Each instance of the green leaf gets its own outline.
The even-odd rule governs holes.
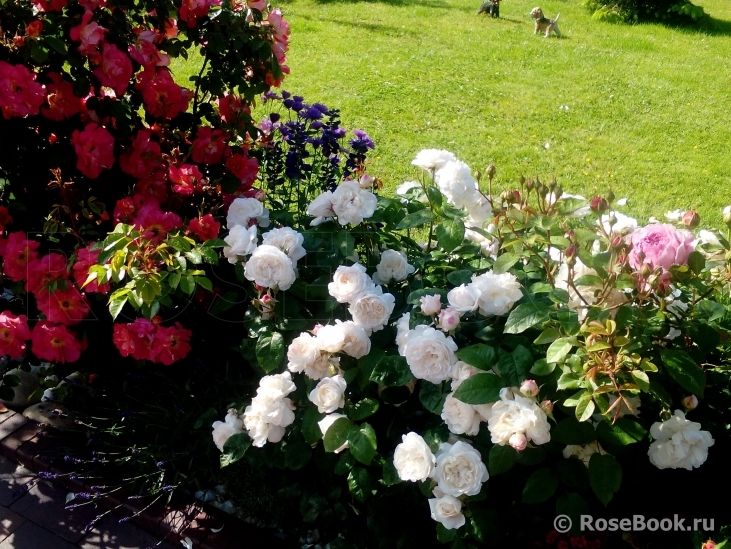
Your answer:
[[[322,433],[318,424],[326,415],[322,413],[319,413],[316,407],[308,407],[303,414],[302,425],[302,434],[305,440],[309,444],[314,444],[322,439]]]
[[[419,399],[424,407],[431,412],[437,415],[441,414],[443,403],[446,397],[447,396],[443,394],[441,385],[434,384],[425,380],[420,380]]]
[[[280,366],[285,355],[284,342],[283,336],[279,332],[267,330],[260,334],[257,340],[255,352],[258,363],[265,373],[269,373]]]
[[[501,274],[506,272],[516,263],[521,260],[521,256],[514,254],[506,253],[498,257],[493,266],[493,274]]]
[[[591,456],[589,464],[589,474],[591,487],[601,502],[606,506],[612,498],[615,492],[619,490],[622,480],[622,469],[620,465],[612,455],[595,453]]]
[[[649,377],[644,371],[640,370],[634,370],[630,373],[633,379],[640,389],[646,392],[649,391],[650,383]]]
[[[238,433],[231,436],[225,443],[223,449],[223,453],[220,457],[220,467],[223,468],[241,459],[251,445],[251,439],[247,433]]]
[[[590,510],[589,506],[582,496],[574,492],[561,495],[558,499],[556,505],[556,516],[565,515],[571,519],[571,532],[575,535],[581,535],[580,524],[581,515],[590,515]],[[564,526],[568,527],[568,523],[564,524],[559,524],[559,526]],[[582,468],[585,465],[581,464]]]
[[[122,296],[111,301],[109,305],[109,310],[113,320],[115,320],[122,310],[124,306],[127,302],[127,296]]]
[[[530,351],[522,345],[518,345],[512,352],[506,352],[500,349],[500,357],[498,361],[498,369],[504,378],[509,382],[511,386],[520,386],[533,365],[534,361]]]
[[[348,441],[349,432],[352,424],[348,418],[338,418],[328,429],[323,439],[325,451],[328,452],[333,452],[339,448]]]
[[[435,220],[435,218],[430,209],[425,208],[406,215],[396,227],[396,230],[408,229],[418,227]]]
[[[702,272],[705,267],[705,259],[702,253],[696,250],[688,256],[687,263],[690,268],[692,272],[698,275]]]
[[[351,426],[348,434],[349,450],[357,460],[366,465],[370,464],[376,452],[377,444],[376,434],[372,426],[367,423],[364,423],[359,426],[355,425]]]
[[[370,380],[382,385],[389,386],[402,386],[407,384],[413,376],[405,358],[400,356],[386,356],[379,361],[374,368],[370,376]]]
[[[672,350],[663,350],[660,352],[662,360],[666,367],[669,373],[680,386],[691,393],[702,398],[706,381],[706,374],[684,350]]]
[[[553,328],[547,328],[535,339],[533,343],[539,345],[550,343],[556,340],[560,337],[560,333],[557,329]]]
[[[348,485],[350,493],[359,501],[363,502],[371,495],[372,489],[372,481],[368,470],[362,467],[355,466],[350,472],[348,476]]]
[[[558,479],[550,469],[546,468],[537,469],[527,480],[522,495],[522,502],[530,504],[542,503],[552,497],[558,486]]]
[[[197,250],[195,249],[191,249],[191,250],[185,253],[185,257],[189,259],[188,260],[195,265],[202,263],[202,257],[201,253]]]
[[[492,374],[486,373],[484,374],[476,374],[464,380],[457,389],[454,394],[454,398],[466,403],[474,405],[485,404],[500,400],[500,390],[508,385],[504,379],[499,376]]]
[[[561,338],[554,341],[549,347],[546,352],[546,360],[550,363],[556,363],[562,360],[572,349],[572,343],[566,338]]]
[[[206,277],[196,277],[196,283],[206,290],[211,291],[213,290],[213,286],[211,280]]]
[[[637,422],[625,417],[621,417],[613,424],[607,420],[601,421],[596,428],[596,433],[599,443],[606,448],[613,446],[624,446],[638,442],[645,438],[647,431]]]
[[[549,305],[543,302],[530,301],[525,303],[522,303],[513,309],[508,316],[504,330],[505,333],[517,334],[542,323],[548,319]]]
[[[580,422],[584,422],[590,419],[595,409],[595,404],[590,393],[585,393],[581,398],[576,406],[575,413],[576,418]]]
[[[457,535],[457,529],[448,529],[441,523],[437,523],[436,526],[437,540],[441,543],[447,543],[454,540]]]
[[[397,484],[401,481],[397,471],[392,461],[390,460],[386,460],[383,462],[382,473],[382,481],[385,486],[391,486]]]
[[[504,535],[504,525],[500,516],[495,511],[478,506],[470,506],[472,515],[468,523],[469,533],[482,543],[489,543],[493,541],[500,540]],[[453,545],[451,549],[466,549],[474,547],[470,544],[455,545],[462,540],[458,537]],[[504,544],[492,545],[495,547],[504,547]]]
[[[574,280],[574,286],[592,286],[603,287],[603,281],[601,277],[594,275],[584,275],[579,278]]]
[[[588,469],[584,462],[576,457],[569,457],[571,458],[559,460],[556,464],[556,471],[560,482],[571,488],[579,490],[587,490],[590,486]]]
[[[194,292],[195,284],[194,277],[185,275],[187,276],[181,276],[179,283],[180,288],[185,294],[190,295]]]
[[[549,363],[544,357],[535,362],[533,366],[530,371],[530,373],[536,376],[543,376],[551,374],[556,368],[556,363]]]
[[[518,459],[519,455],[517,451],[508,445],[502,446],[495,443],[490,450],[488,460],[488,468],[490,475],[498,475],[506,472],[512,468],[514,464]]]
[[[371,398],[365,398],[349,407],[347,415],[351,421],[360,421],[376,413],[379,407],[378,401]]]
[[[45,36],[45,43],[62,55],[68,55],[68,48],[66,42],[62,39],[56,36]]]
[[[292,470],[298,470],[305,466],[309,462],[312,452],[312,448],[303,441],[299,440],[288,441],[283,445],[284,463],[285,467]]]
[[[342,256],[346,258],[352,256],[354,249],[355,245],[355,241],[349,231],[345,230],[342,230],[335,234],[334,239],[334,245],[340,252]]]
[[[492,347],[485,344],[477,344],[460,349],[454,354],[462,361],[473,367],[485,370],[489,370],[497,364],[497,351]]]
[[[447,276],[447,280],[455,286],[459,286],[463,284],[468,284],[472,282],[473,271],[469,270],[460,270],[451,272]]]
[[[460,245],[464,239],[465,227],[463,222],[458,219],[453,220],[443,220],[436,228],[435,232],[438,244],[446,253],[450,253]]]
[[[580,445],[587,444],[596,440],[595,430],[592,424],[588,422],[579,422],[574,418],[566,418],[558,423],[556,426],[552,427],[550,432],[551,436],[551,440],[568,445]]]
[[[201,414],[194,424],[192,429],[199,429],[205,425],[207,430],[211,425],[218,417],[219,413],[216,409],[211,407]]]

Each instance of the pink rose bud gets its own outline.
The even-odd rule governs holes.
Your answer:
[[[695,211],[691,210],[686,212],[682,217],[682,222],[687,228],[692,229],[696,228],[700,222],[700,215]]]
[[[509,443],[515,450],[520,451],[524,450],[527,446],[527,440],[526,436],[522,433],[515,433],[509,437]]]
[[[597,213],[601,214],[605,212],[608,208],[608,202],[602,197],[596,196],[591,200],[590,205],[591,210]]]
[[[688,410],[692,410],[696,408],[698,405],[698,400],[696,396],[694,395],[690,395],[686,397],[682,400],[682,402],[683,406]]]
[[[524,396],[529,397],[533,397],[537,396],[539,392],[539,388],[534,380],[526,379],[521,385],[520,389],[520,393]]]
[[[317,334],[320,328],[324,327],[323,326],[322,324],[316,324],[311,331],[311,333],[315,336],[317,336]]]
[[[359,186],[362,188],[368,188],[372,187],[375,181],[374,177],[367,174],[365,174],[360,177],[359,182]]]
[[[270,294],[266,294],[262,296],[260,300],[263,305],[270,305],[273,300],[272,296]]]
[[[438,314],[441,310],[441,298],[439,294],[435,294],[433,295],[428,295],[420,297],[421,307],[421,312],[425,315],[430,316]]]
[[[568,246],[564,252],[564,255],[568,258],[570,258],[576,255],[576,245],[572,244],[573,245]]]
[[[572,241],[575,240],[575,232],[572,230],[568,230],[564,235],[565,238]]]
[[[459,326],[460,322],[460,315],[458,311],[452,308],[446,308],[441,311],[438,319],[438,323],[441,329],[445,331],[453,331]]]
[[[547,415],[551,415],[553,411],[553,405],[552,401],[548,400],[545,400],[540,403],[540,407]]]
[[[717,546],[717,544],[713,541],[709,539],[709,540],[704,543],[703,544],[701,549],[715,549]]]
[[[256,194],[253,197],[262,202],[264,202],[264,201],[266,197],[266,193],[262,190],[257,190]]]
[[[37,38],[42,33],[43,29],[43,24],[40,20],[36,20],[29,23],[26,28],[26,35],[30,38]]]
[[[624,244],[624,240],[621,236],[617,235],[612,240],[611,244],[612,248],[617,249],[618,249]]]

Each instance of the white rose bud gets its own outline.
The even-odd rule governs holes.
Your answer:
[[[686,397],[682,400],[682,402],[683,406],[689,411],[695,409],[698,405],[698,400],[696,396],[694,395],[690,395]]]
[[[461,322],[461,318],[459,312],[455,309],[448,307],[440,312],[438,319],[438,324],[439,328],[446,332],[450,332],[455,330],[459,326]]]
[[[466,521],[465,517],[461,512],[462,502],[455,497],[445,494],[436,487],[433,494],[438,497],[428,500],[431,513],[431,518],[436,521],[441,523],[446,529],[457,529],[463,526]]]
[[[439,294],[435,294],[433,295],[425,295],[420,298],[421,310],[422,313],[427,316],[437,315],[441,310],[441,298]]]
[[[402,436],[402,442],[396,448],[394,454],[394,465],[398,473],[399,477],[402,481],[423,481],[433,476],[435,468],[436,460],[429,447],[421,436],[414,432],[410,432]]]
[[[539,391],[537,384],[534,380],[527,379],[522,382],[520,389],[520,393],[524,396],[529,397],[534,397],[538,395]]]
[[[520,451],[524,450],[527,446],[527,440],[526,436],[522,433],[515,433],[509,437],[509,442],[510,446],[514,448],[516,451]]]
[[[546,415],[551,416],[551,415],[553,411],[553,402],[549,400],[545,400],[540,403],[540,407],[541,409]]]
[[[309,400],[318,407],[318,412],[323,413],[331,413],[345,405],[344,395],[347,385],[343,377],[339,375],[322,379],[313,390],[309,393]]]

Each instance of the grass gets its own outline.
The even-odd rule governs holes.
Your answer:
[[[577,0],[543,0],[541,7],[549,18],[560,12],[561,39],[533,36],[533,24],[528,15],[536,0],[503,0],[500,20],[474,14],[482,0],[396,0],[374,1],[286,0],[280,5],[292,28],[289,62],[292,71],[283,88],[340,110],[345,127],[365,129],[377,144],[370,171],[392,188],[417,174],[409,162],[421,148],[448,148],[475,170],[495,162],[500,186],[510,187],[520,174],[547,180],[554,176],[567,192],[592,195],[611,187],[618,197],[629,197],[627,211],[643,219],[677,208],[699,210],[704,225],[721,223],[720,208],[730,203],[731,135],[727,105],[729,80],[726,66],[731,50],[731,9],[726,0],[697,0],[716,21],[715,29],[704,31],[655,25],[616,25],[595,21]]]

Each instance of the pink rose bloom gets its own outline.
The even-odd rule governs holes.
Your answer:
[[[63,7],[67,6],[67,0],[32,0],[32,4],[41,12],[62,11]]]
[[[123,324],[115,324],[113,328],[113,342],[123,357],[131,356],[136,360],[145,360],[149,359],[151,346],[157,330],[157,326],[149,320],[144,318],[137,318],[133,323]]]
[[[119,160],[120,168],[125,172],[136,178],[143,178],[149,176],[159,164],[162,158],[160,145],[155,141],[151,141],[152,133],[149,129],[141,129],[135,137],[131,145],[122,155]]]
[[[133,74],[132,62],[128,56],[113,44],[104,44],[100,64],[100,66],[92,72],[99,80],[102,86],[113,88],[118,97],[123,95],[128,86]]]
[[[71,39],[80,43],[77,49],[81,54],[90,58],[95,62],[99,62],[101,56],[98,51],[98,47],[102,45],[105,33],[107,29],[101,26],[97,23],[91,21],[93,15],[91,11],[87,11],[83,16],[80,24],[75,27],[71,28],[70,35]]]
[[[250,108],[244,101],[241,96],[225,93],[223,96],[214,101],[218,105],[219,114],[223,122],[234,125],[240,125],[242,121],[241,113],[245,113],[250,114]]]
[[[74,362],[79,359],[82,348],[81,344],[65,326],[61,325],[54,326],[50,321],[41,321],[36,324],[32,331],[32,350],[35,356],[41,359],[59,363]]]
[[[186,111],[192,95],[191,91],[176,84],[173,80],[169,70],[163,67],[156,70],[153,66],[144,70],[138,77],[138,82],[136,86],[142,93],[146,111],[156,117],[172,119],[180,113]]]
[[[27,239],[25,233],[18,231],[9,234],[2,251],[3,263],[2,267],[4,275],[11,280],[18,282],[26,279],[28,274],[28,264],[38,258],[37,249],[41,243],[33,240]]]
[[[68,279],[66,256],[52,252],[40,258],[30,261],[28,265],[28,274],[25,289],[28,292],[36,293],[46,289],[49,283]]]
[[[97,8],[102,8],[107,6],[107,0],[79,0],[79,4],[83,7],[88,11],[92,11]]]
[[[249,8],[258,10],[258,11],[262,12],[266,9],[268,4],[266,0],[247,0],[247,4]]]
[[[149,30],[139,32],[136,43],[128,47],[128,52],[132,59],[136,61],[145,68],[149,66],[168,66],[170,62],[169,55],[160,52],[154,44],[158,39],[158,35],[155,31]]]
[[[169,196],[168,189],[168,180],[166,171],[163,165],[153,171],[150,175],[141,179],[135,184],[134,189],[135,194],[151,198],[158,203],[162,203],[166,202]]]
[[[89,306],[81,292],[70,284],[65,291],[58,289],[50,293],[46,291],[40,292],[36,295],[36,301],[38,309],[44,314],[49,321],[60,324],[68,325],[77,324],[87,317],[90,311]]]
[[[193,143],[192,157],[195,162],[211,165],[221,163],[224,154],[229,151],[227,134],[221,130],[215,130],[207,126],[203,126],[198,129],[196,138]]]
[[[47,118],[51,120],[57,121],[70,118],[81,111],[81,100],[73,93],[73,86],[70,81],[63,79],[63,75],[53,72],[48,74],[49,78],[53,81],[48,86],[48,106],[42,108],[42,114]]]
[[[220,224],[215,220],[211,214],[207,214],[199,218],[192,218],[188,225],[188,229],[199,238],[203,241],[209,240],[217,238],[220,228]]]
[[[239,154],[234,154],[226,160],[225,166],[233,175],[239,179],[241,184],[240,191],[244,191],[250,189],[257,176],[259,168],[258,159]]]
[[[94,243],[82,248],[79,248],[76,253],[77,257],[76,261],[73,265],[73,275],[77,285],[81,288],[87,280],[90,267],[97,264],[97,259],[101,251],[100,249],[92,251],[91,248]],[[110,283],[99,285],[98,281],[95,279],[82,288],[87,293],[100,293],[105,294],[110,290]]]
[[[0,60],[0,109],[6,119],[13,117],[23,117],[37,114],[46,97],[45,87],[35,81],[36,74],[21,65],[12,65]]]
[[[9,356],[11,359],[20,357],[26,349],[26,341],[31,339],[31,333],[27,323],[27,317],[24,315],[16,315],[6,310],[0,314],[0,356]]]
[[[114,163],[114,140],[110,133],[104,128],[93,123],[89,123],[82,132],[76,130],[73,132],[71,141],[75,148],[77,156],[77,162],[76,166],[83,174],[92,179],[98,178],[104,168],[111,168]]]
[[[666,273],[672,265],[681,265],[686,263],[689,255],[694,251],[693,241],[694,237],[689,231],[677,229],[673,226],[668,224],[651,224],[632,233],[629,237],[633,247],[628,256],[630,266],[636,270],[640,270],[643,265],[649,265],[652,269],[661,267]],[[640,251],[644,253],[644,260],[640,261],[637,256]]]
[[[172,188],[175,193],[182,195],[192,195],[194,191],[202,189],[202,175],[197,166],[190,164],[184,164],[180,166],[170,165],[168,171],[169,177],[172,184]]]
[[[191,349],[189,342],[192,336],[192,331],[183,328],[181,324],[176,322],[174,326],[168,327],[159,326],[150,350],[150,360],[168,366],[185,357]]]
[[[183,0],[182,4],[179,10],[179,16],[180,20],[185,21],[189,28],[194,28],[197,23],[197,19],[208,15],[211,6],[217,6],[221,4],[221,0]]]
[[[164,238],[168,232],[181,227],[182,222],[179,216],[172,212],[165,212],[161,210],[159,204],[152,202],[141,207],[138,214],[134,220],[134,224],[137,229],[144,232],[144,238],[156,242]]]

